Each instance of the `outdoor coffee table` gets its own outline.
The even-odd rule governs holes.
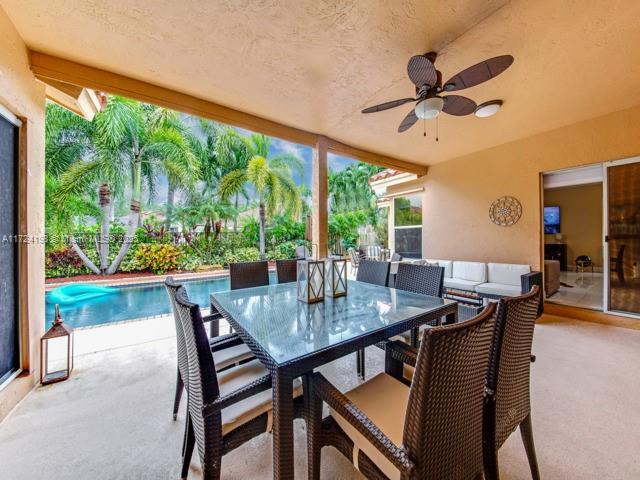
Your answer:
[[[323,302],[308,304],[297,300],[296,282],[228,291],[211,294],[212,307],[222,314],[272,375],[273,407],[273,440],[274,480],[294,479],[293,414],[293,380],[320,366],[361,349],[446,316],[449,321],[456,321],[457,303],[452,300],[428,296],[356,281],[349,281],[347,296],[336,298],[326,297]]]

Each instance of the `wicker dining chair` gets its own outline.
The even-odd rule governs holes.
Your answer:
[[[437,297],[443,297],[444,267],[406,263],[399,263],[396,277],[395,288],[415,293]],[[405,341],[415,347],[418,341],[418,329],[415,329],[410,332],[406,332],[393,339]],[[442,323],[441,319],[435,321],[430,325],[435,326]]]
[[[231,290],[269,285],[268,262],[266,261],[256,261],[254,262],[247,262],[233,263],[229,264],[230,274],[230,288]]]
[[[483,397],[484,382],[494,322],[494,307],[490,307],[468,322],[426,329],[418,351],[400,341],[391,342],[386,350],[386,371],[343,394],[319,373],[310,374],[308,397],[308,479],[319,480],[321,466],[321,450],[323,446],[332,446],[348,458],[366,478],[411,480],[442,479],[472,480],[482,478],[483,464],[482,431]],[[414,365],[416,373],[410,387],[401,381],[402,362]],[[330,407],[330,415],[322,420],[323,401]]]
[[[208,339],[210,346],[213,352],[214,362],[216,370],[220,371],[250,360],[255,356],[236,334],[229,334]],[[178,317],[176,303],[176,295],[178,290],[182,285],[174,281],[173,277],[167,277],[165,281],[165,285],[172,307],[175,325],[177,345],[177,376],[173,410],[173,419],[176,420],[179,406],[187,377],[187,357],[185,348],[183,331]],[[203,317],[203,321],[211,321],[215,315]]]
[[[391,262],[360,259],[358,268],[355,280],[387,287],[388,285]],[[356,352],[356,368],[358,376],[363,379],[365,378],[365,349],[361,349]]]
[[[279,284],[284,283],[295,282],[297,278],[297,259],[289,259],[287,260],[276,260],[276,266],[277,280]]]
[[[260,434],[271,430],[272,407],[271,376],[257,359],[222,372],[216,372],[213,358],[198,305],[190,302],[185,290],[182,286],[176,293],[176,309],[184,337],[188,372],[187,393],[189,398],[185,431],[181,477],[186,480],[194,447],[197,446],[204,480],[220,479],[222,456]],[[302,418],[304,411],[301,382],[297,381],[294,387],[294,417]]]
[[[498,457],[498,450],[519,426],[533,479],[539,480],[540,476],[537,462],[532,429],[530,397],[530,367],[535,358],[531,354],[535,321],[538,316],[539,303],[541,302],[541,291],[538,286],[534,286],[529,293],[518,297],[503,298],[499,301],[486,379],[484,414],[484,451],[485,479],[490,480],[499,480]]]

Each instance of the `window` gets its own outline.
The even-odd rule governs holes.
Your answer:
[[[421,195],[412,195],[414,196],[399,197],[394,199],[394,227],[395,251],[403,257],[412,258],[421,258],[422,254],[422,199]]]

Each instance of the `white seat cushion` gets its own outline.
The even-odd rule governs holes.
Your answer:
[[[409,392],[409,387],[386,374],[381,373],[345,394],[396,446],[402,446],[403,431]],[[363,451],[391,480],[400,479],[400,473],[387,458],[375,448],[370,442],[342,417],[330,408],[330,414],[354,443],[354,464],[357,468],[357,457],[358,449]]]
[[[444,269],[444,278],[451,278],[452,276],[452,268],[453,262],[449,260],[431,259],[426,259],[425,261],[432,264],[437,262],[438,266],[445,268]]]
[[[531,270],[529,265],[494,263],[490,263],[487,265],[488,271],[488,282],[491,283],[519,286],[521,285],[521,276],[530,273]]]
[[[473,281],[457,278],[444,278],[444,287],[456,289],[460,290],[471,291],[471,292],[475,291],[475,287],[483,283],[478,281]]]
[[[484,294],[504,296],[512,297],[521,295],[521,290],[520,286],[517,286],[505,284],[493,283],[492,282],[481,284],[476,287],[476,291],[480,294]]]
[[[217,372],[232,365],[236,365],[243,361],[247,360],[254,357],[254,355],[246,344],[240,344],[213,353],[214,362]]]
[[[478,262],[454,261],[452,269],[452,277],[454,278],[482,283],[487,282],[487,277],[486,264]]]
[[[224,435],[264,413],[269,411],[269,418],[267,430],[271,430],[272,392],[270,388],[251,397],[222,410],[222,434]],[[269,373],[257,359],[218,373],[218,380],[221,396],[227,395],[238,389],[243,387]],[[301,380],[297,379],[294,382],[294,398],[302,394]]]

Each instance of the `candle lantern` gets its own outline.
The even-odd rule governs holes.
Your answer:
[[[54,318],[51,328],[41,337],[41,359],[40,380],[41,384],[45,385],[62,381],[68,379],[73,368],[73,330],[64,324],[59,312],[59,307],[56,303]]]
[[[335,298],[343,296],[347,294],[347,263],[345,258],[341,257],[335,257],[327,259],[328,277],[328,284],[327,295]]]
[[[308,303],[316,303],[324,300],[325,280],[325,264],[323,260],[308,258],[297,261],[297,294],[298,300]]]

